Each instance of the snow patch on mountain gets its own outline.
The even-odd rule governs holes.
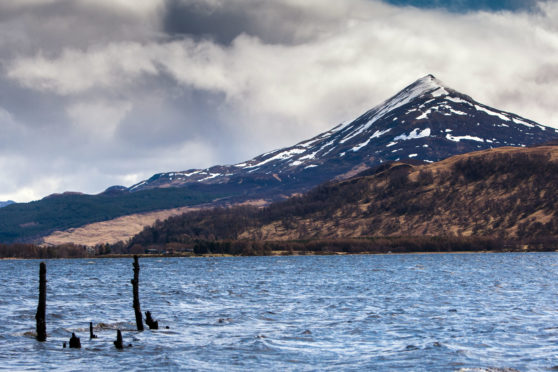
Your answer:
[[[455,110],[450,107],[449,109],[451,113],[462,116],[467,116],[468,114],[464,112],[457,110]]]
[[[512,120],[508,117],[502,114],[488,109],[478,105],[475,105],[476,110],[485,112],[486,113],[490,115],[499,117],[502,120],[508,121]]]
[[[201,182],[209,180],[217,177],[222,176],[222,174],[218,173],[210,173],[209,176],[206,177],[199,180],[197,181],[200,182]]]
[[[512,119],[514,123],[519,124],[532,128],[535,126],[531,124],[519,119],[515,118]],[[546,129],[542,126],[538,126],[543,130],[545,130]]]
[[[462,140],[469,140],[481,142],[484,142],[484,139],[474,136],[467,135],[463,136],[453,136],[449,134],[446,134],[446,139],[451,140],[449,141],[459,142]]]
[[[448,96],[444,99],[455,103],[470,105],[468,106],[473,106],[473,104],[468,101],[463,99],[459,97],[449,96]]]
[[[369,120],[366,124],[362,126],[357,130],[351,133],[345,137],[341,140],[338,142],[342,144],[357,136],[365,131],[369,129],[369,127],[373,124],[375,120]]]
[[[378,130],[374,132],[375,133],[371,136],[364,142],[356,146],[351,149],[353,152],[357,152],[358,151],[362,148],[368,145],[372,139],[377,138],[391,131],[391,128],[389,128],[383,131]]]
[[[434,97],[438,97],[450,94],[442,87],[439,88],[430,94]]]
[[[305,149],[294,148],[289,150],[281,152],[280,153],[269,158],[258,163],[253,165],[247,166],[244,168],[256,168],[266,164],[275,160],[283,160],[291,158],[294,155],[303,153],[307,151],[306,149]]]
[[[420,130],[419,128],[416,128],[408,134],[402,134],[393,138],[393,141],[417,139],[430,136],[431,134],[431,129],[427,128],[421,131]]]

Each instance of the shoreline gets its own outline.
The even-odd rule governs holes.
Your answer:
[[[252,255],[214,254],[209,253],[205,254],[184,253],[166,254],[116,254],[100,255],[85,257],[56,257],[52,258],[30,257],[0,257],[0,261],[7,260],[50,260],[73,259],[99,259],[132,258],[137,255],[140,258],[225,258],[248,257],[281,257],[314,256],[344,256],[367,255],[418,255],[461,254],[512,253],[556,253],[556,250],[479,250],[477,251],[438,251],[394,252],[360,252],[356,253],[340,252],[309,252],[292,254],[282,251],[274,251],[267,255]]]

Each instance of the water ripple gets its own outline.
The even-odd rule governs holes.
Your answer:
[[[231,371],[258,370],[411,370],[416,371],[489,370],[493,368],[514,368],[520,370],[549,370],[558,364],[558,256],[553,253],[531,254],[473,254],[298,257],[204,258],[141,259],[140,290],[142,310],[149,310],[159,322],[160,330],[135,332],[131,284],[132,268],[131,259],[47,260],[47,343],[37,343],[33,337],[37,298],[39,261],[0,261],[0,277],[3,295],[0,299],[0,369],[15,370],[171,370]],[[62,349],[73,331],[81,338],[82,350]],[[133,345],[120,351],[113,347],[117,329],[122,330],[125,345]],[[97,339],[89,340],[89,322],[94,322]]]

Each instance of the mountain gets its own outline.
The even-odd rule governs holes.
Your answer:
[[[504,146],[530,146],[550,141],[558,137],[558,130],[544,126],[514,114],[498,110],[477,102],[470,97],[448,87],[429,74],[408,86],[394,96],[352,121],[341,124],[326,132],[290,147],[272,151],[245,162],[233,165],[158,174],[131,187],[130,191],[164,187],[178,187],[192,183],[213,184],[227,184],[244,182],[248,179],[266,179],[280,183],[285,190],[311,187],[334,178],[342,179],[368,168],[376,166],[384,162],[410,158],[427,162],[435,162],[457,154]]]
[[[269,205],[264,209],[241,207],[194,212],[171,218],[147,228],[133,239],[130,245],[138,244],[143,246],[194,243],[200,240],[213,241],[239,240],[250,241],[302,241],[312,239],[337,239],[383,237],[422,237],[426,236],[451,237],[492,237],[500,240],[551,239],[558,243],[558,194],[554,192],[558,187],[558,146],[527,148],[506,147],[458,155],[436,163],[419,165],[397,162],[386,164],[347,180],[323,184],[303,195]]]
[[[13,201],[9,200],[7,201],[0,201],[0,208],[4,208],[3,207],[16,203]]]
[[[129,188],[114,186],[97,195],[82,195],[75,193],[55,194],[36,202],[15,204],[0,209],[0,242],[36,240],[55,231],[65,230],[133,214],[203,204],[207,206],[230,205],[263,198],[266,202],[284,199],[294,194],[305,192],[326,181],[346,179],[368,169],[372,169],[386,162],[411,159],[418,163],[439,161],[453,155],[503,146],[531,146],[550,142],[558,138],[558,131],[513,114],[486,106],[444,85],[432,75],[428,75],[410,85],[394,96],[355,119],[293,146],[269,152],[242,163],[180,172],[160,173]]]

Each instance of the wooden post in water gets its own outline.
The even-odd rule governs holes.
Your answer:
[[[96,336],[93,332],[93,324],[94,323],[90,322],[90,339],[97,338],[97,334]]]
[[[123,342],[122,335],[120,330],[117,330],[117,340],[112,342],[114,343],[114,344],[117,349],[122,349],[123,347]]]
[[[133,262],[134,270],[134,277],[131,281],[133,288],[133,305],[135,313],[136,322],[138,331],[144,331],[142,315],[140,307],[139,296],[139,273],[140,269],[137,255],[134,255],[134,264]]]
[[[37,340],[42,342],[46,340],[47,337],[46,330],[45,311],[46,313],[46,265],[43,261],[40,264],[39,293],[39,300],[36,315],[36,326]]]

